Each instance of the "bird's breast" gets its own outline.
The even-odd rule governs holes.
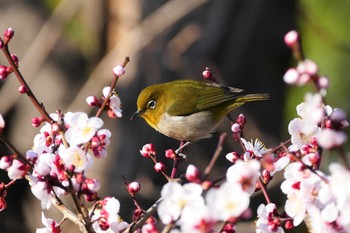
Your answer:
[[[194,141],[198,140],[202,138],[206,138],[211,137],[211,133],[216,129],[220,122],[216,122],[213,118],[212,113],[208,111],[203,111],[185,116],[172,116],[165,112],[161,117],[157,125],[158,131],[167,136],[178,140],[187,141]]]

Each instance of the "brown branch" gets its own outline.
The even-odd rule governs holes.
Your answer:
[[[209,174],[213,168],[222,150],[222,147],[225,139],[227,135],[227,133],[222,133],[219,138],[218,144],[216,148],[215,152],[209,164],[205,169],[202,179],[203,180],[207,179],[206,178]]]
[[[42,103],[41,104],[33,93],[29,86],[22,75],[18,68],[14,62],[11,56],[11,54],[8,47],[8,44],[5,44],[4,48],[2,50],[10,66],[21,85],[25,86],[27,89],[28,90],[26,94],[40,114],[45,120],[47,122],[51,124],[55,121],[49,116],[49,115],[45,109]]]

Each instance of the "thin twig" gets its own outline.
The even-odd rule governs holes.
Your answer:
[[[223,144],[225,139],[227,135],[227,133],[222,133],[219,138],[219,140],[214,154],[209,164],[205,169],[202,179],[203,180],[207,179],[206,178],[209,174],[213,168],[222,150]]]
[[[125,231],[124,229],[124,233],[129,233],[134,232],[142,227],[148,218],[152,216],[156,211],[159,204],[162,200],[162,198],[161,198],[157,200],[149,209],[145,211],[141,218],[137,222],[130,224],[128,228]]]
[[[44,107],[42,103],[40,103],[32,91],[27,83],[16,65],[13,60],[7,44],[6,43],[4,47],[2,50],[11,68],[21,85],[25,86],[28,90],[26,94],[40,114],[45,120],[47,122],[51,124],[54,122],[54,121],[47,112]]]

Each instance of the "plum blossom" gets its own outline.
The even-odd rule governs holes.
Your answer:
[[[43,212],[42,213],[42,222],[45,227],[46,228],[38,228],[36,231],[36,233],[60,233],[63,231],[60,228],[59,224],[55,221],[49,218],[46,218]]]
[[[331,129],[322,129],[321,131],[316,134],[318,144],[325,149],[330,149],[338,147],[344,144],[347,140],[347,135],[342,131],[335,130]]]
[[[97,158],[103,158],[107,156],[107,151],[106,149],[107,147],[110,143],[111,132],[109,130],[105,129],[101,129],[97,131],[96,136],[94,136],[91,140],[91,149],[93,153],[93,155]]]
[[[256,184],[260,175],[260,163],[256,160],[252,160],[246,161],[238,160],[237,162],[228,169],[226,174],[227,182],[232,183],[237,183],[241,186],[244,191],[250,194],[252,194],[256,188]]]
[[[205,205],[198,205],[194,206],[194,205],[183,209],[179,223],[179,224],[181,228],[181,232],[196,233],[201,233],[212,232],[212,228],[213,228],[215,223],[216,223],[215,219],[211,212],[209,207]]]
[[[110,108],[114,115],[120,118],[122,117],[121,102],[120,98],[115,94],[113,92],[109,100],[108,107]],[[111,88],[108,86],[104,88],[102,92],[104,97],[107,98],[110,92]]]
[[[72,146],[66,149],[62,148],[60,151],[60,156],[63,161],[67,167],[72,166],[74,167],[74,171],[77,172],[81,172],[91,167],[93,162],[92,156],[87,152],[83,150],[80,147]]]
[[[253,142],[253,140],[250,141],[252,142],[248,142],[243,138],[241,138],[241,140],[247,152],[250,153],[254,154],[256,157],[260,157],[261,158],[265,153],[269,152],[269,151],[261,141],[257,139]],[[246,158],[249,159],[249,156]]]
[[[69,127],[65,134],[66,139],[71,146],[74,146],[86,143],[91,140],[91,138],[95,135],[96,131],[102,127],[103,125],[103,120],[97,117],[91,117],[89,118],[87,114],[82,112],[77,112],[75,113],[67,113],[65,117],[65,121],[69,126]]]
[[[20,179],[24,178],[24,177],[29,169],[29,167],[21,161],[16,159],[14,159],[10,167],[7,168],[7,173],[9,178],[12,179]]]
[[[216,217],[214,218],[221,221],[225,221],[231,217],[239,217],[249,206],[250,199],[249,198],[249,194],[243,190],[241,184],[234,182],[224,182],[219,188],[215,189],[210,189],[206,196],[206,202],[212,215]]]
[[[95,215],[93,216],[93,220],[96,220],[93,225],[95,232],[100,233],[106,232],[117,233],[122,232],[128,227],[128,223],[122,220],[119,214],[120,208],[120,203],[116,198],[112,197],[106,197],[101,202],[102,206],[101,210],[97,211],[95,211]]]
[[[194,208],[204,205],[204,200],[201,195],[203,190],[199,184],[192,183],[188,183],[182,186],[182,185],[176,182],[170,182],[163,186],[161,193],[162,200],[158,207],[158,214],[161,220],[164,224],[168,224],[174,221],[178,220],[182,212],[187,208]]]
[[[275,225],[277,224],[272,220],[274,220],[273,216],[274,216],[275,211],[277,211],[276,205],[274,203],[270,203],[265,206],[264,204],[260,204],[260,205],[257,210],[258,219],[256,222],[256,233],[284,233],[284,232],[283,228],[279,225]]]

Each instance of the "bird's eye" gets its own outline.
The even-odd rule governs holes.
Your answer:
[[[148,102],[147,107],[150,109],[155,109],[156,105],[156,101],[152,100]]]

